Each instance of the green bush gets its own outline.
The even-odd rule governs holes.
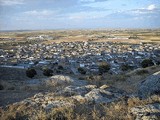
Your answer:
[[[78,72],[82,74],[86,74],[86,72],[84,68],[80,67],[78,68]]]
[[[59,70],[63,70],[64,69],[62,65],[59,65],[58,68]]]
[[[0,90],[4,90],[4,87],[1,83],[0,86]]]
[[[99,73],[102,74],[108,72],[110,69],[110,65],[108,63],[104,62],[102,62],[101,64],[100,62],[99,69]]]
[[[141,62],[141,66],[144,68],[151,66],[155,65],[154,64],[152,60],[150,59],[146,59]]]
[[[43,75],[48,76],[52,76],[53,74],[53,70],[47,68],[43,70]]]
[[[35,69],[31,68],[29,69],[27,69],[26,72],[26,76],[30,78],[33,78],[36,74],[37,76],[37,73]]]

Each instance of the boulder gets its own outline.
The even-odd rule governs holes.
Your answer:
[[[50,86],[63,85],[70,83],[72,83],[74,81],[71,77],[67,76],[60,75],[57,75],[53,76],[49,79],[48,79],[45,81],[46,85]]]
[[[140,106],[132,108],[131,109],[131,114],[135,115],[136,116],[136,120],[159,120],[160,118],[160,103],[155,103],[153,104],[149,104],[144,106]]]
[[[97,88],[97,86],[95,85],[86,85],[85,88],[91,90],[95,88]]]
[[[109,86],[105,84],[101,86],[100,89],[106,89],[110,87],[111,86]]]
[[[99,88],[98,89],[96,85],[88,85],[79,87],[73,86],[68,86],[66,87],[62,90],[61,90],[56,94],[65,96],[70,97],[80,102],[84,101],[88,101],[90,103],[94,102],[97,103],[107,103],[120,98],[124,95],[126,95],[126,93],[120,90],[113,87],[110,87],[106,85],[104,85]]]
[[[65,87],[62,91],[61,89],[58,94],[60,94],[66,96],[82,95],[83,96],[88,92],[97,87],[96,85],[88,85],[84,86],[78,86],[80,87],[74,86],[69,86]]]
[[[138,95],[143,98],[146,98],[152,95],[153,94],[160,94],[160,71],[158,72],[157,72],[150,76],[140,83],[138,90]]]
[[[73,82],[73,79],[71,77],[62,75],[54,75],[56,76],[52,76],[51,79],[56,79],[62,81],[69,82]]]
[[[84,97],[80,95],[75,95],[77,96],[73,96],[71,97],[81,103],[84,103],[86,101],[85,97]]]
[[[84,86],[80,87],[72,86],[68,86],[64,88],[64,90],[58,92],[61,94],[65,96],[69,96],[78,95],[83,95],[88,92],[87,88]]]
[[[94,89],[92,90],[88,93],[85,95],[85,99],[90,102],[101,103],[106,103],[111,102],[114,97],[115,96],[111,93],[107,91],[98,89]]]
[[[46,92],[47,93],[38,93],[33,96],[34,97],[28,98],[24,100],[19,103],[20,105],[24,104],[28,106],[32,106],[31,107],[39,109],[40,108],[44,108],[46,110],[51,110],[53,108],[61,107],[65,106],[66,107],[70,107],[74,105],[71,99],[71,98],[66,99],[62,97],[63,98],[59,97],[61,98],[57,97],[57,98],[53,95],[55,95],[54,93],[50,93]]]

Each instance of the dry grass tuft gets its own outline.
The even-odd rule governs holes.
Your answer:
[[[142,100],[137,97],[129,97],[131,98],[123,97],[121,100],[114,102],[106,104],[93,104],[93,105],[85,103],[83,104],[79,103],[75,103],[75,106],[69,107],[65,106],[65,107],[54,108],[50,111],[46,111],[43,109],[41,109],[37,110],[32,107],[25,105],[14,105],[10,106],[4,110],[0,112],[0,116],[3,120],[14,119],[18,119],[22,120],[26,119],[33,120],[76,120],[121,120],[134,120],[135,116],[134,116],[130,114],[130,110],[132,107],[141,106],[152,103],[159,102],[160,102],[160,97],[156,95],[154,95],[150,97]]]

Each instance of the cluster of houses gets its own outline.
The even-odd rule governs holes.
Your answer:
[[[47,35],[39,35],[37,36],[32,37],[28,37],[25,39],[30,40],[51,40],[55,39],[51,36]]]
[[[160,45],[158,44],[132,44],[124,43],[102,42],[94,42],[89,41],[85,42],[66,42],[47,44],[38,44],[40,43],[25,45],[21,46],[21,45],[16,46],[15,48],[10,50],[6,50],[0,49],[0,64],[4,66],[5,65],[16,65],[23,66],[24,68],[32,66],[39,66],[55,64],[55,63],[62,66],[67,69],[72,71],[74,74],[78,74],[77,68],[81,67],[85,69],[88,73],[97,73],[98,71],[98,67],[100,63],[105,61],[111,65],[111,69],[110,72],[117,74],[122,72],[121,67],[122,65],[126,64],[136,68],[140,67],[141,65],[142,60],[149,58],[153,60],[155,63],[159,60],[160,56]]]

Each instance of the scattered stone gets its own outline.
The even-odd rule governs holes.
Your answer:
[[[41,93],[37,93],[39,94],[35,94],[34,97],[34,98],[38,98],[41,97],[41,99],[44,95]]]
[[[42,107],[45,108],[46,108],[46,104],[42,104]]]
[[[48,101],[48,104],[52,104],[52,101]]]
[[[88,91],[86,87],[85,86],[79,87],[71,86],[67,86],[69,87],[65,87],[64,90],[60,91],[60,95],[61,94],[65,96],[70,96],[79,95],[83,95],[87,93]]]
[[[98,87],[95,85],[86,85],[85,88],[92,90],[93,89]]]
[[[84,103],[86,101],[85,97],[84,97],[80,95],[75,95],[77,96],[73,96],[71,97],[81,103]]]
[[[111,86],[109,86],[105,84],[106,85],[103,85],[99,88],[102,89],[106,89],[110,87]]]
[[[44,109],[49,110],[53,108],[55,106],[53,104],[49,104],[45,106]]]

